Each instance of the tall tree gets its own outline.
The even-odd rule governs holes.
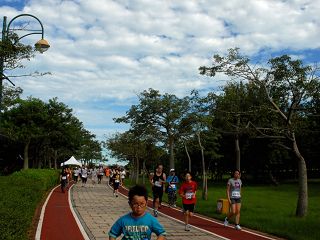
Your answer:
[[[160,152],[158,147],[157,147],[149,141],[142,140],[131,131],[127,131],[123,133],[118,133],[107,139],[104,144],[110,151],[112,156],[122,161],[127,161],[130,163],[127,165],[131,166],[133,170],[131,175],[135,182],[138,183],[140,170],[143,169],[144,173],[148,165],[149,167],[152,166],[153,158],[159,157]]]
[[[130,110],[126,114],[125,116],[114,120],[119,123],[123,122],[131,124],[131,130],[139,132],[141,136],[150,137],[154,139],[158,139],[159,143],[163,143],[167,147],[170,157],[169,164],[170,168],[175,168],[174,155],[174,146],[175,142],[179,137],[181,133],[179,130],[179,126],[181,122],[186,117],[189,112],[189,103],[188,98],[180,99],[174,95],[168,94],[161,95],[158,90],[150,89],[147,92],[146,90],[139,94],[139,105],[133,105]]]
[[[48,110],[48,119],[46,123],[47,135],[45,136],[45,140],[47,149],[46,153],[50,152],[49,159],[53,159],[53,167],[51,162],[48,167],[58,168],[58,161],[59,157],[64,158],[62,159],[68,158],[72,155],[74,155],[75,151],[79,149],[81,145],[80,140],[82,136],[83,124],[72,114],[72,109],[62,102],[58,102],[58,98],[49,99],[47,106]]]
[[[3,81],[6,80],[10,80],[10,79],[6,72],[11,70],[24,67],[23,63],[22,65],[23,60],[29,60],[34,57],[34,51],[31,46],[22,44],[18,41],[20,36],[14,33],[10,33],[8,37],[0,41],[0,98],[0,133],[2,133],[1,116],[3,109]]]
[[[241,157],[240,140],[243,135],[248,133],[247,126],[250,121],[255,115],[257,111],[257,107],[254,105],[257,105],[259,101],[259,93],[252,85],[243,83],[242,81],[238,82],[234,81],[229,81],[226,85],[222,87],[222,91],[218,94],[214,94],[215,103],[215,107],[211,110],[214,117],[214,125],[219,132],[225,135],[229,135],[234,138],[235,154],[235,168],[241,170]]]
[[[286,145],[284,141],[278,143],[286,148],[290,148],[293,152],[298,162],[298,169],[299,183],[298,198],[296,210],[296,216],[302,217],[307,214],[308,204],[307,170],[306,163],[299,149],[296,139],[296,133],[299,129],[299,120],[301,116],[301,112],[308,113],[304,107],[305,103],[310,101],[316,92],[320,89],[318,68],[307,66],[303,66],[302,60],[292,60],[290,56],[285,55],[278,57],[269,60],[269,68],[255,68],[250,65],[250,59],[239,54],[239,49],[230,49],[227,56],[214,55],[213,60],[213,65],[210,67],[203,66],[199,68],[201,74],[205,74],[214,77],[216,73],[223,73],[231,77],[243,79],[256,86],[264,90],[264,95],[261,95],[270,106],[270,113],[269,118],[271,120],[267,126],[253,126],[263,137],[276,138],[279,140],[287,140],[291,145]]]
[[[208,191],[207,182],[207,170],[205,156],[205,152],[208,157],[209,153],[211,158],[218,158],[217,149],[218,134],[214,131],[212,127],[213,115],[211,114],[213,101],[210,97],[201,98],[197,91],[191,91],[192,97],[190,98],[191,108],[192,109],[189,115],[190,126],[192,127],[192,130],[187,132],[190,134],[194,134],[200,149],[201,156],[202,174],[202,189],[203,187],[202,196],[203,200],[207,200]],[[210,142],[210,144],[206,144],[207,150],[203,145]]]
[[[45,136],[46,130],[44,127],[47,119],[47,113],[45,103],[39,99],[33,98],[30,97],[28,100],[22,100],[6,113],[4,120],[4,127],[6,135],[24,144],[24,164],[23,168],[28,170],[29,166],[29,147],[32,140]]]

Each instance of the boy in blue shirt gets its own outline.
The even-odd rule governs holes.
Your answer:
[[[153,231],[157,236],[157,240],[165,240],[166,232],[156,218],[146,211],[147,203],[148,199],[148,195],[147,191],[145,187],[140,185],[136,185],[129,190],[129,204],[132,210],[133,211],[121,217],[114,223],[109,232],[109,240],[114,240],[122,234],[123,234],[122,240],[128,240],[126,239],[135,240],[150,240]]]

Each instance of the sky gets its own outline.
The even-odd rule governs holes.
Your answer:
[[[225,77],[210,78],[199,74],[198,68],[203,65],[211,66],[213,54],[226,54],[228,49],[238,47],[242,53],[255,61],[262,63],[271,58],[285,54],[301,59],[308,65],[320,61],[320,0],[230,0],[226,1],[212,0],[57,0],[0,0],[0,27],[3,26],[3,16],[7,16],[8,21],[19,14],[28,13],[40,19],[44,28],[44,37],[51,45],[49,50],[24,63],[25,68],[13,73],[6,72],[7,77],[18,73],[25,74],[36,71],[52,73],[41,77],[10,78],[13,83],[24,90],[23,97],[31,96],[47,101],[54,97],[68,105],[87,130],[96,135],[98,140],[104,140],[113,133],[126,131],[130,126],[114,123],[113,118],[124,116],[131,106],[138,103],[137,95],[143,91],[151,88],[180,97],[188,96],[193,88],[203,93],[216,90],[225,83]],[[39,23],[29,17],[16,19],[12,24],[12,28],[22,22],[39,30]],[[39,40],[40,35],[31,35],[20,40],[26,44],[32,44]]]

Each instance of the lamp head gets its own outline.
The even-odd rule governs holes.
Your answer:
[[[45,52],[46,51],[47,51],[50,46],[47,40],[43,39],[42,39],[38,41],[35,45],[36,50],[40,52],[41,53]]]

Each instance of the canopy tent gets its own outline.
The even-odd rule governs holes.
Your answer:
[[[62,163],[61,162],[61,166],[70,165],[74,165],[81,166],[83,165],[72,156],[70,159]]]

